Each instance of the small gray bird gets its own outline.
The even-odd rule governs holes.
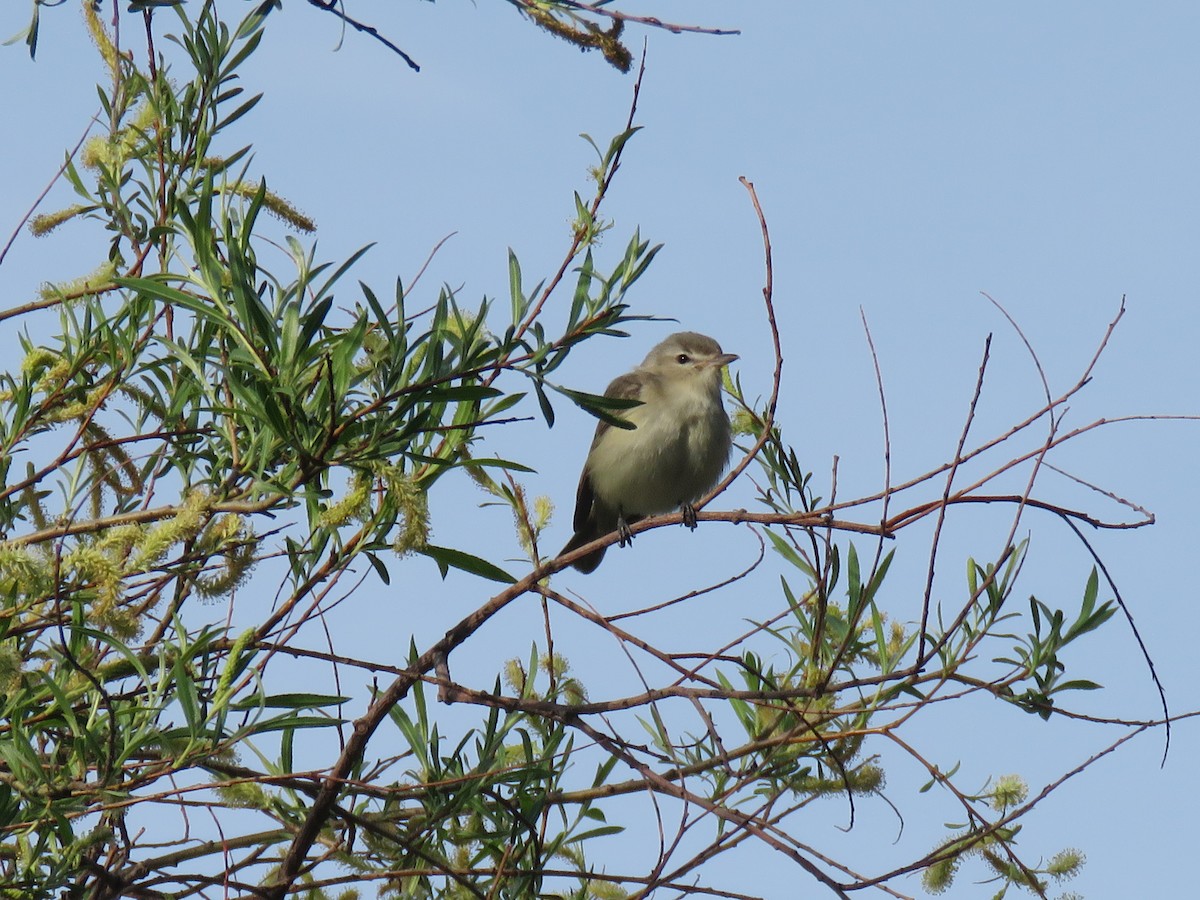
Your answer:
[[[599,423],[579,482],[574,520],[574,535],[561,552],[565,554],[615,530],[620,534],[622,547],[632,540],[627,526],[647,516],[666,513],[682,506],[686,525],[696,528],[693,504],[715,485],[728,463],[732,445],[731,425],[721,402],[721,369],[739,357],[723,352],[716,340],[696,332],[674,333],[653,348],[638,368],[614,380],[604,392],[607,397],[639,400],[642,404],[613,414],[634,424],[633,430],[615,427],[604,421]],[[572,566],[588,574],[599,566],[606,550],[599,549],[576,560]]]

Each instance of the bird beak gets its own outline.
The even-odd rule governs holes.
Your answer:
[[[716,367],[724,367],[739,359],[739,355],[735,354],[724,353],[715,357],[711,360],[710,365]]]

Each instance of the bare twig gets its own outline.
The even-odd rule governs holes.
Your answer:
[[[373,26],[368,25],[355,19],[344,12],[342,8],[342,0],[307,0],[311,5],[330,13],[347,25],[375,39],[401,58],[413,71],[420,72],[420,67],[413,58],[384,36]]]
[[[986,340],[976,382],[972,396],[952,461],[949,467],[941,500],[937,507],[937,518],[931,543],[925,587],[922,598],[922,605],[919,629],[919,643],[918,658],[924,659],[926,655],[927,627],[931,605],[937,555],[941,532],[945,519],[948,502],[956,472],[963,459],[963,449],[970,430],[981,394],[990,351],[991,334]]]
[[[713,498],[720,494],[748,467],[772,436],[782,377],[783,357],[779,332],[773,302],[773,265],[769,229],[753,184],[744,176],[740,176],[739,180],[748,192],[761,229],[764,254],[765,279],[762,291],[767,321],[771,337],[775,363],[772,376],[772,387],[763,417],[763,432],[744,456],[705,498],[693,506],[698,511]]]
[[[1105,563],[1081,531],[1076,523],[1068,516],[1062,515],[1063,520],[1084,546],[1103,575],[1124,615],[1146,663],[1160,700],[1165,728],[1164,748],[1161,765],[1165,765],[1170,746],[1171,728],[1172,719],[1170,714],[1164,686],[1159,678],[1154,662],[1135,622],[1132,613],[1121,594]]]
[[[890,429],[886,396],[880,362],[866,316],[865,310],[860,305],[860,316],[873,363],[880,406],[881,419],[883,430],[884,476],[883,503],[880,518],[881,523],[886,522],[891,499],[891,481],[892,477]],[[882,537],[877,543],[876,554],[871,568],[872,574],[876,571],[882,557],[884,542]],[[835,494],[831,494],[831,503],[835,502]]]
[[[0,265],[2,265],[11,247],[17,238],[21,230],[34,214],[41,203],[69,166],[90,132],[92,127],[99,123],[99,113],[92,116],[80,137],[72,149],[68,153],[62,164],[19,221],[4,246],[0,251]],[[39,306],[27,305],[25,309],[40,308]]]
[[[602,4],[605,0],[594,3],[586,3],[575,0],[555,0],[559,5],[575,9],[586,13],[605,17],[615,21],[628,22],[668,31],[672,33],[696,33],[720,36],[738,35],[742,32],[737,29],[724,29],[715,27],[681,24],[665,22],[655,17],[635,15],[605,8]],[[530,5],[531,0],[516,0],[523,5]]]

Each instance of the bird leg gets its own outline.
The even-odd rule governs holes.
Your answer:
[[[623,512],[618,513],[617,527],[616,530],[619,537],[618,547],[632,546],[633,537]]]
[[[697,524],[696,511],[690,502],[684,502],[682,505],[683,524],[692,530],[696,530]]]

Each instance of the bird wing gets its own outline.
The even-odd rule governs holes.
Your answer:
[[[578,486],[575,512],[573,522],[576,532],[581,531],[588,523],[595,497],[590,478],[589,468],[585,462]],[[641,373],[635,371],[620,376],[612,381],[605,390],[604,396],[619,399],[639,399],[644,382]],[[597,425],[591,447],[595,447],[605,432],[613,426],[608,422],[601,420]]]
[[[594,493],[586,465],[578,483],[576,504],[573,522],[574,529],[577,534],[582,533],[587,526],[594,500]]]
[[[627,400],[635,400],[640,399],[644,384],[644,378],[642,373],[635,371],[620,376],[612,381],[606,389],[604,395],[608,398]],[[613,426],[608,421],[600,420],[597,425],[592,444],[592,448],[598,443],[602,435]],[[605,410],[619,416],[626,410]]]

